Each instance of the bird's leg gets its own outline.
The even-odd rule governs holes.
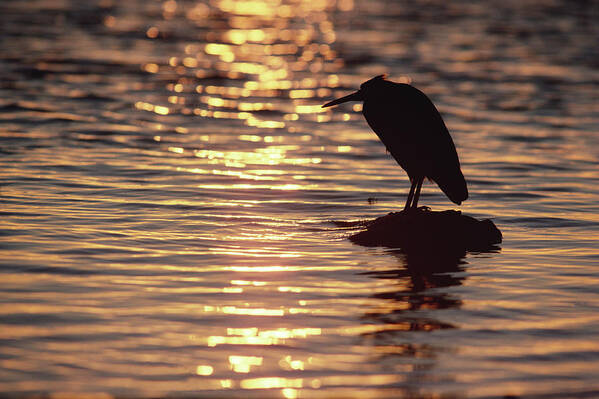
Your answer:
[[[416,180],[412,179],[410,179],[411,181],[411,185],[407,199],[406,203],[404,207],[404,211],[408,209],[409,209],[411,203],[414,195],[414,191],[416,186]]]
[[[420,194],[421,188],[423,183],[424,177],[419,177],[415,180],[416,182],[416,187],[412,204],[411,205],[412,208],[416,209]]]

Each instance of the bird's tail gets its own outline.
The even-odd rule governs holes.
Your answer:
[[[468,191],[465,179],[460,169],[457,169],[440,171],[432,178],[451,201],[459,205],[468,198]]]

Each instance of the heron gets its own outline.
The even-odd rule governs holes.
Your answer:
[[[353,93],[329,102],[321,106],[325,108],[350,101],[363,101],[363,114],[368,124],[385,146],[387,150],[408,175],[411,185],[404,210],[416,209],[425,177],[435,182],[451,201],[459,205],[468,198],[467,185],[461,169],[455,145],[439,112],[432,102],[423,92],[408,84],[396,83],[386,79],[386,75],[379,75],[361,84],[360,89]]]

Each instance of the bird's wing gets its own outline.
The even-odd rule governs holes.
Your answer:
[[[459,204],[468,198],[468,193],[466,181],[461,171],[461,167],[455,145],[447,128],[439,112],[431,101],[427,97],[423,95],[427,101],[423,101],[421,112],[414,112],[418,119],[422,120],[422,135],[426,141],[429,149],[429,156],[432,162],[431,170],[428,173],[427,177],[436,182],[441,189],[448,197],[453,202]]]

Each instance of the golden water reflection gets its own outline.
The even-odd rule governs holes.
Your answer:
[[[514,13],[487,11],[483,5],[462,1],[445,8],[411,2],[316,0],[62,2],[49,0],[40,3],[11,2],[10,12],[0,15],[4,41],[2,98],[2,246],[1,369],[3,389],[13,392],[108,392],[138,397],[180,396],[183,392],[203,396],[350,397],[387,396],[424,397],[449,396],[478,384],[472,396],[503,396],[506,384],[529,395],[557,375],[563,386],[594,384],[587,370],[597,361],[596,285],[593,281],[597,213],[596,118],[593,114],[596,76],[587,59],[594,47],[579,49],[583,31],[563,36],[577,23],[569,5],[532,3]],[[365,79],[387,71],[395,82],[416,82],[439,106],[456,142],[473,197],[460,208],[476,217],[497,217],[510,241],[501,257],[461,260],[460,256],[432,259],[353,246],[330,220],[370,219],[398,208],[408,189],[407,179],[363,121],[360,104],[347,104],[332,111],[319,108],[324,101],[351,92]],[[426,204],[451,206],[438,190],[425,190]],[[542,44],[561,35],[569,50],[560,53]],[[547,8],[566,11],[556,20],[543,17]]]
[[[425,343],[414,343],[406,339],[408,334],[458,328],[435,317],[435,311],[460,307],[462,303],[458,295],[451,293],[451,288],[462,284],[465,277],[461,274],[465,269],[464,254],[437,254],[425,256],[390,251],[390,267],[359,273],[363,278],[362,282],[325,281],[314,286],[273,286],[263,273],[305,272],[304,268],[268,267],[235,268],[237,273],[263,275],[264,279],[234,279],[229,281],[233,287],[249,287],[261,293],[260,298],[266,298],[273,287],[282,295],[296,295],[298,307],[254,307],[247,303],[238,305],[204,306],[203,313],[241,316],[235,324],[243,323],[248,327],[228,327],[223,335],[192,335],[187,338],[208,348],[220,347],[226,348],[228,369],[235,374],[248,374],[249,378],[224,378],[222,388],[257,390],[280,390],[280,396],[291,398],[314,394],[314,390],[343,386],[348,387],[336,391],[341,395],[348,394],[354,387],[370,385],[410,384],[423,378],[423,374],[432,373],[435,367],[438,349]],[[294,325],[299,323],[286,320],[295,315],[314,317],[325,315],[340,317],[346,316],[348,308],[359,310],[363,313],[358,323],[327,327],[274,327],[279,323]],[[287,347],[302,347],[302,341],[311,342],[322,338],[329,342],[343,342],[344,352],[338,352],[334,344],[329,351],[322,348],[318,353],[288,352]],[[197,365],[196,375],[212,377],[216,372],[212,365]],[[314,295],[329,292],[332,297],[340,294],[336,303],[330,299],[318,300]],[[367,375],[356,373],[356,365],[363,363],[371,372]],[[342,375],[312,375],[332,368]],[[262,367],[268,372],[269,376],[263,376]],[[272,348],[267,353],[261,347]],[[348,289],[355,294],[348,297]]]
[[[162,105],[142,100],[135,104],[136,108],[161,115],[179,113],[207,118],[239,120],[248,126],[260,129],[285,129],[292,133],[296,128],[287,122],[303,119],[325,123],[332,118],[321,108],[319,99],[332,94],[332,89],[338,86],[340,79],[336,73],[343,64],[333,48],[336,36],[332,19],[334,11],[348,12],[353,8],[353,1],[239,1],[225,0],[182,6],[173,1],[164,2],[163,17],[167,20],[179,12],[199,27],[207,29],[203,34],[203,44],[190,43],[184,46],[184,53],[171,56],[164,65],[154,62],[142,65],[142,69],[149,73],[177,77],[165,86],[172,93]],[[146,32],[149,39],[159,39],[160,27],[152,26]],[[281,102],[282,95],[289,98],[292,102]]]

